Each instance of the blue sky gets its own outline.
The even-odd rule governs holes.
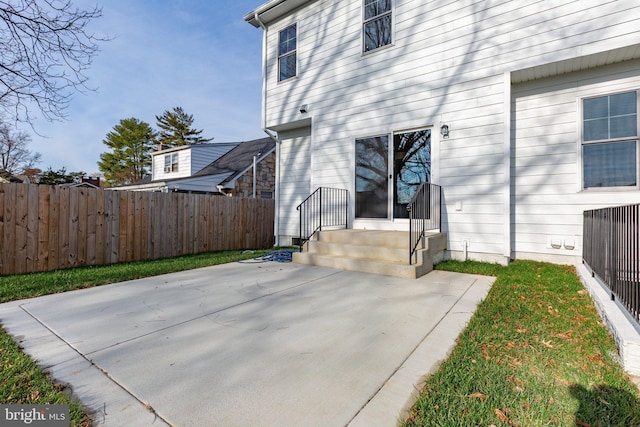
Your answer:
[[[260,125],[261,103],[261,31],[242,20],[244,15],[262,4],[262,0],[105,0],[100,4],[104,16],[93,23],[91,28],[97,35],[108,35],[112,40],[101,44],[101,49],[87,73],[90,86],[98,90],[75,95],[67,111],[68,119],[61,122],[48,122],[39,117],[34,124],[35,130],[45,137],[37,136],[27,125],[21,128],[32,136],[31,149],[42,154],[41,169],[65,167],[68,171],[83,171],[90,174],[98,172],[99,154],[108,150],[102,141],[121,119],[135,117],[155,127],[155,116],[178,105],[194,117],[194,128],[203,129],[203,137],[214,137],[214,142],[239,141],[264,137]],[[82,9],[91,9],[97,3],[87,0],[74,0],[73,4]]]

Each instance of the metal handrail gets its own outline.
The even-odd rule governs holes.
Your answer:
[[[295,209],[300,212],[299,237],[299,243],[301,252],[305,243],[311,239],[316,232],[322,230],[323,227],[342,228],[348,228],[348,190],[336,188],[323,187],[319,187],[301,203]]]
[[[409,264],[413,263],[413,257],[416,252],[419,245],[425,237],[426,231],[435,230],[441,231],[441,186],[423,181],[412,199],[407,206],[409,214]]]

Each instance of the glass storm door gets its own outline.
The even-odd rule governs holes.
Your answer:
[[[388,218],[389,172],[389,135],[384,135],[356,140],[356,190],[355,213],[356,218]]]
[[[392,145],[388,135],[360,139],[356,140],[356,190],[355,213],[356,218],[367,219],[373,219],[408,218],[406,207],[412,198],[421,182],[430,182],[431,176],[431,129],[394,134]]]
[[[393,214],[394,218],[408,218],[407,206],[415,194],[421,183],[431,181],[431,129],[425,129],[417,131],[394,134],[393,191],[394,198],[393,203]]]

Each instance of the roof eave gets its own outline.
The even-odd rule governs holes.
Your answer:
[[[261,27],[260,23],[267,24],[275,21],[307,3],[310,3],[315,0],[270,0],[260,6],[256,9],[244,15],[244,20],[257,28]]]

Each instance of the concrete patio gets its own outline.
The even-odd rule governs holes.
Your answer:
[[[0,305],[0,320],[4,328],[57,380],[71,384],[73,391],[92,412],[96,425],[257,426],[317,425],[322,426],[394,426],[411,404],[422,379],[449,353],[458,335],[492,285],[494,278],[436,271],[416,280],[404,279],[293,264],[267,263],[234,263],[14,302]]]

